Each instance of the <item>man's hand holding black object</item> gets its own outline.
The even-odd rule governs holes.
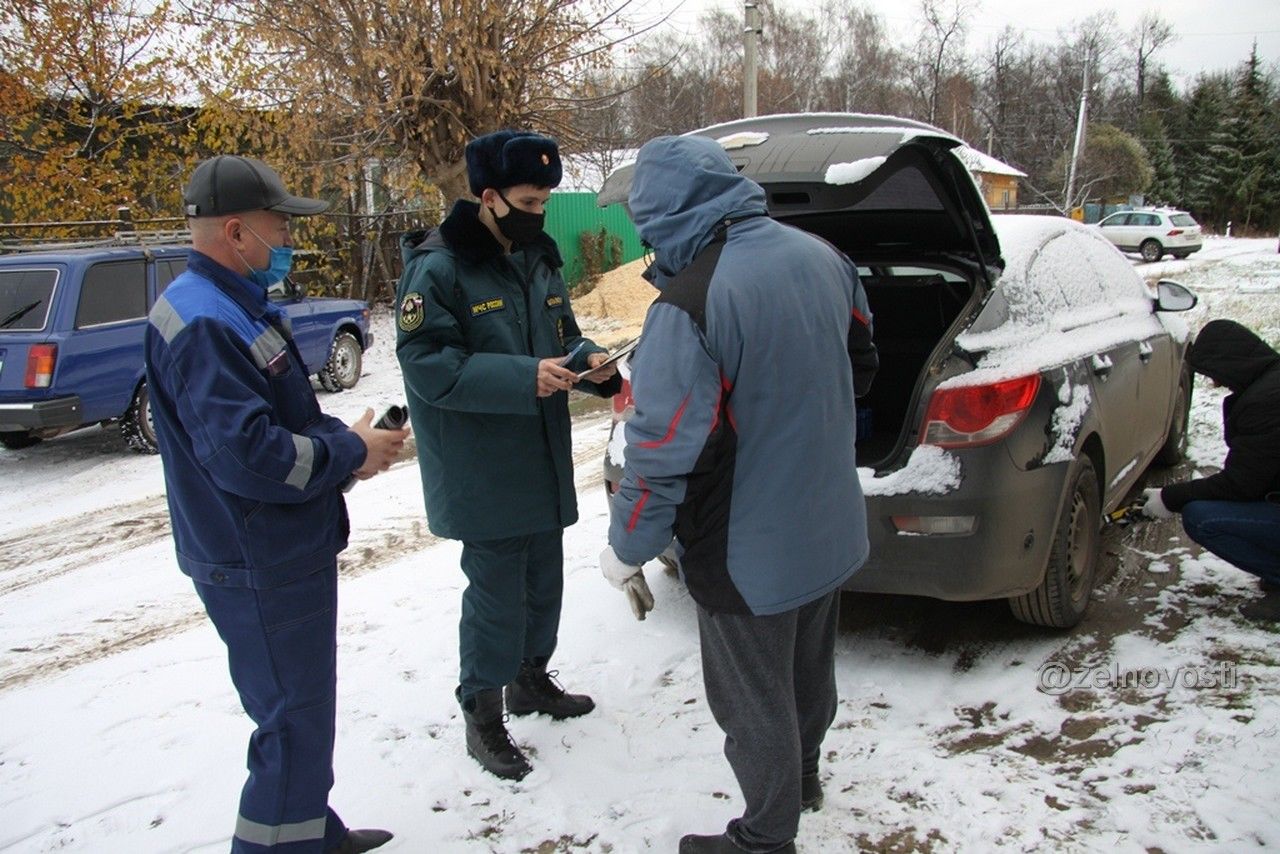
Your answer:
[[[586,374],[584,378],[592,382],[599,383],[604,382],[616,375],[617,371],[617,362],[614,362],[597,371]],[[594,368],[608,360],[609,355],[603,352],[591,353],[587,358],[587,363],[589,368]]]
[[[603,575],[613,586],[626,594],[633,613],[638,620],[645,620],[647,613],[654,608],[654,599],[640,567],[623,563],[610,545],[601,553],[600,562]]]
[[[560,391],[568,391],[577,381],[577,377],[574,372],[560,365],[561,358],[547,358],[539,361],[537,376],[537,397],[546,397]]]
[[[368,409],[361,419],[348,428],[360,437],[366,447],[365,461],[353,474],[360,479],[367,479],[380,472],[386,471],[397,458],[410,432],[410,428],[406,426],[398,429],[378,429],[372,425],[374,413],[372,409]]]

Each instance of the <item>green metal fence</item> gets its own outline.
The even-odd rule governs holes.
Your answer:
[[[585,274],[586,266],[581,247],[583,233],[598,233],[603,229],[607,235],[618,238],[621,242],[621,252],[618,258],[608,257],[606,269],[634,260],[644,254],[638,236],[621,203],[602,208],[597,205],[596,194],[589,192],[555,192],[548,203],[545,230],[556,240],[565,263],[563,274],[570,287],[577,286]]]

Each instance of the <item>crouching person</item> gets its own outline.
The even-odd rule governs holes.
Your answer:
[[[551,138],[531,133],[500,131],[474,140],[465,148],[469,183],[479,202],[459,201],[436,231],[408,234],[401,243],[406,266],[398,287],[398,354],[415,431],[429,528],[435,535],[464,541],[460,565],[468,581],[461,605],[459,701],[465,718],[467,751],[487,770],[502,778],[521,780],[532,768],[504,725],[504,709],[514,715],[542,712],[558,719],[584,715],[595,707],[589,696],[566,693],[547,668],[557,643],[563,583],[562,531],[577,520],[567,391],[575,386],[604,397],[617,393],[622,382],[611,365],[579,381],[577,376],[606,360],[605,350],[582,337],[572,312],[556,243],[543,231],[544,207],[562,175],[557,146]]]
[[[740,174],[722,148],[709,138],[655,138],[640,150],[628,204],[640,234],[656,255],[649,274],[661,293],[648,313],[640,346],[631,361],[635,415],[627,422],[624,477],[612,505],[609,546],[601,556],[603,573],[637,602],[639,566],[660,554],[675,535],[681,549],[681,573],[697,606],[704,684],[710,709],[726,736],[724,751],[742,790],[746,810],[720,834],[683,837],[680,852],[792,852],[801,812],[822,805],[818,757],[837,705],[834,659],[840,586],[864,563],[868,552],[865,512],[855,461],[855,395],[866,392],[878,363],[871,337],[870,312],[853,263],[838,250],[811,235],[768,218],[763,188]]]
[[[1180,511],[1186,534],[1201,546],[1235,566],[1258,577],[1265,595],[1240,607],[1243,616],[1263,622],[1280,622],[1280,355],[1249,329],[1231,320],[1214,320],[1205,325],[1189,349],[1188,362],[1192,369],[1233,392],[1223,400],[1224,440],[1229,450],[1220,473],[1145,491],[1144,513],[1153,518],[1167,518]]]

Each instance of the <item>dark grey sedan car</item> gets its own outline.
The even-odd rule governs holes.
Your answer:
[[[719,140],[740,170],[765,187],[772,216],[816,234],[844,250],[857,264],[872,310],[881,368],[870,393],[859,401],[857,446],[871,540],[871,560],[847,583],[847,590],[929,596],[949,600],[1007,599],[1016,618],[1044,626],[1071,627],[1084,616],[1094,584],[1102,515],[1118,506],[1152,463],[1172,464],[1183,456],[1192,380],[1185,362],[1188,327],[1172,314],[1193,307],[1196,297],[1176,283],[1163,282],[1152,292],[1118,251],[1094,231],[1062,217],[990,216],[969,174],[954,152],[962,141],[933,127],[905,119],[851,114],[805,114],[748,119],[693,132]],[[610,175],[599,197],[602,205],[626,200],[631,171],[626,165]],[[619,481],[623,441],[616,423],[605,464],[607,482]],[[626,418],[629,388],[615,403],[618,424]]]

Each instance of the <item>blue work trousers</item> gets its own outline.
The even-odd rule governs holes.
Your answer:
[[[499,689],[516,679],[522,659],[544,666],[556,648],[563,588],[562,529],[557,529],[520,537],[464,543],[460,565],[469,582],[462,598],[460,626],[460,698],[464,702],[482,690]]]
[[[337,573],[336,561],[296,581],[269,590],[195,583],[196,590],[227,648],[231,677],[246,712],[258,727],[250,738],[247,761],[249,776],[243,788],[231,851],[235,854],[320,854],[341,844],[348,830],[327,804],[333,781],[332,764],[335,732]]]
[[[1189,537],[1209,551],[1237,567],[1273,584],[1280,585],[1280,504],[1263,501],[1244,502],[1200,500],[1190,502],[1182,508],[1182,523]]]

